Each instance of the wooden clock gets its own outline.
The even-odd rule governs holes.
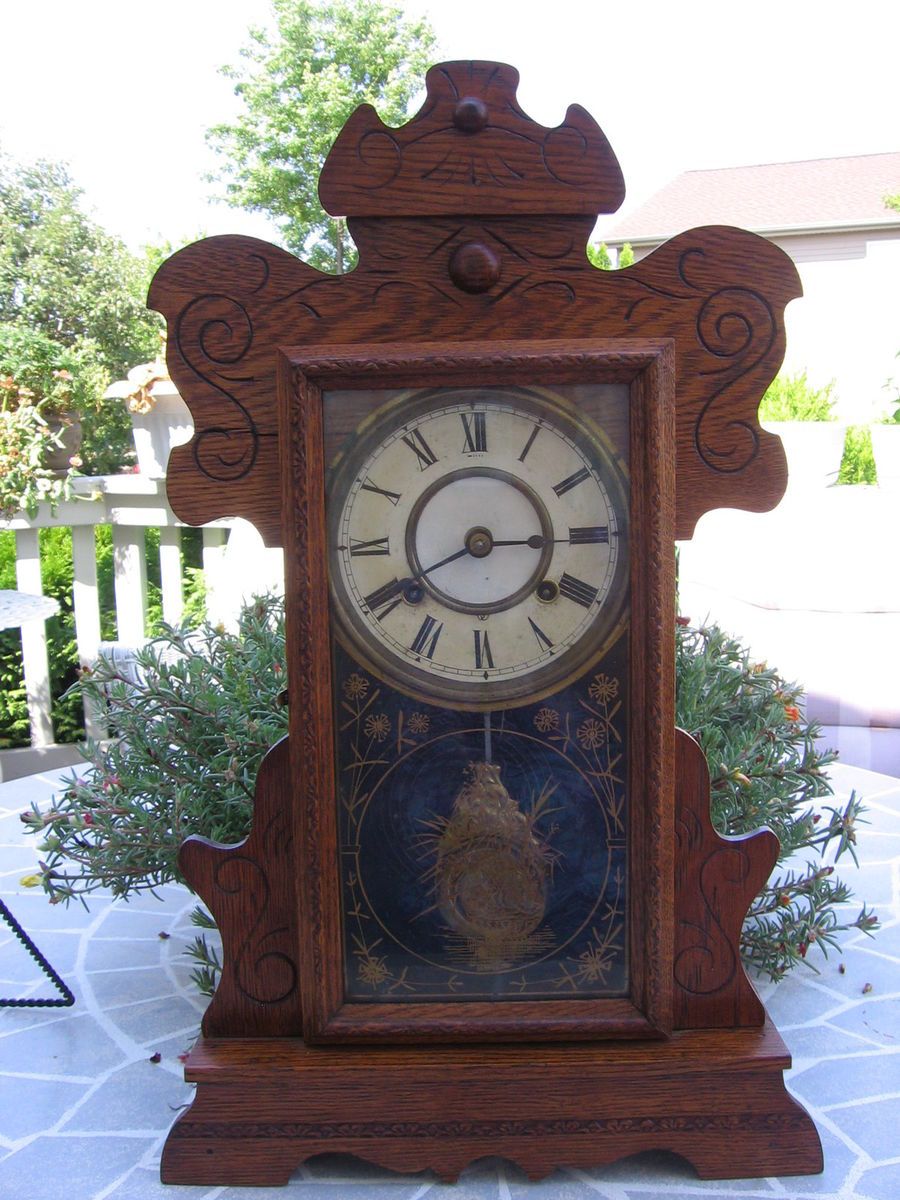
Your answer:
[[[424,108],[402,129],[387,129],[367,105],[347,121],[321,173],[320,192],[330,213],[346,216],[361,257],[353,273],[334,278],[255,238],[212,238],[180,251],[157,274],[149,299],[169,320],[169,368],[195,419],[194,441],[174,451],[167,485],[174,508],[189,522],[241,514],[285,550],[290,731],[261,767],[251,835],[233,848],[192,837],[181,850],[182,873],[213,911],[224,940],[224,973],[185,1071],[199,1091],[166,1140],[162,1179],[189,1184],[282,1184],[309,1155],[345,1151],[401,1171],[430,1168],[449,1180],[481,1155],[504,1155],[538,1178],[559,1165],[597,1165],[643,1149],[671,1149],[706,1177],[777,1175],[821,1170],[816,1128],[783,1087],[789,1056],[739,964],[741,919],[773,866],[778,844],[770,832],[723,840],[710,827],[708,774],[697,743],[673,726],[674,541],[717,504],[762,510],[778,502],[787,477],[780,442],[757,425],[756,405],[783,358],[783,306],[800,291],[791,261],[765,240],[731,228],[694,229],[623,272],[596,271],[584,254],[597,212],[615,211],[625,193],[618,164],[599,127],[576,106],[557,129],[540,128],[517,107],[512,67],[475,61],[433,67]]]

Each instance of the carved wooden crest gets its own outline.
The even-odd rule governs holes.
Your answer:
[[[570,107],[561,126],[548,130],[526,116],[516,102],[517,71],[499,63],[471,62],[436,65],[427,75],[427,100],[418,114],[400,130],[387,129],[368,105],[358,109],[341,132],[322,171],[320,193],[331,214],[345,216],[360,253],[357,268],[344,276],[326,275],[268,243],[242,236],[215,237],[186,247],[162,266],[152,285],[149,303],[167,318],[169,371],[193,413],[195,437],[172,453],[167,487],[174,510],[192,524],[237,514],[254,522],[270,545],[282,544],[275,395],[275,347],[307,344],[524,338],[647,337],[671,339],[675,355],[677,410],[677,538],[687,538],[702,512],[724,505],[760,511],[773,506],[783,493],[787,475],[780,441],[757,424],[758,401],[783,360],[783,307],[801,292],[790,258],[763,238],[728,227],[704,227],[678,236],[632,267],[614,272],[595,269],[584,253],[597,213],[615,211],[625,194],[618,162],[599,126],[578,106]]]

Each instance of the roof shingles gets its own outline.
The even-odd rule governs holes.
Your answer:
[[[609,243],[666,237],[700,225],[715,224],[734,225],[758,232],[857,225],[900,224],[900,214],[884,205],[884,196],[900,194],[900,152],[684,172],[612,228],[604,237]]]

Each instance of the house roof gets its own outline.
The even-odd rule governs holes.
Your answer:
[[[884,206],[884,196],[900,194],[900,152],[684,172],[610,229],[603,240],[610,243],[657,241],[702,224],[730,224],[761,233],[900,225],[900,213]]]

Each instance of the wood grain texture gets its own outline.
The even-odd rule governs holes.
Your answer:
[[[475,211],[485,214],[532,213],[615,213],[626,191],[619,164],[603,132],[584,109],[571,105],[557,128],[542,128],[522,111],[515,99],[519,73],[507,64],[479,61],[441,63],[426,73],[426,100],[418,113],[400,129],[386,128],[370,105],[360,106],[342,129],[322,169],[319,186],[320,201],[331,215],[390,216],[400,213],[429,216]]]
[[[635,939],[632,945],[632,970],[647,1012],[672,1011],[673,867],[675,849],[672,822],[676,783],[673,774],[675,683],[672,631],[676,605],[675,565],[673,552],[675,479],[674,464],[674,377],[671,344],[657,354],[632,384],[630,402],[631,544],[631,722],[633,743],[628,762],[628,789],[632,798],[631,863],[631,892],[642,911],[631,932],[644,928],[652,932],[652,940],[662,953],[649,957]]]
[[[249,1036],[288,1036],[300,1034],[301,1024],[298,983],[297,919],[292,838],[293,788],[287,741],[285,737],[266,754],[257,778],[252,833],[238,845],[224,846],[197,836],[186,839],[179,852],[179,867],[190,887],[202,898],[215,920],[223,940],[223,971],[212,1001],[204,1014],[202,1029],[206,1036],[226,1035],[239,1030]]]
[[[453,62],[429,71],[429,97],[422,111],[400,130],[386,130],[367,106],[350,118],[323,171],[322,194],[333,211],[345,213],[360,253],[357,269],[344,276],[325,275],[276,247],[249,237],[216,237],[187,246],[159,268],[148,301],[167,318],[169,369],[195,420],[194,440],[173,452],[167,479],[174,511],[191,524],[237,514],[253,521],[269,544],[281,544],[275,380],[277,347],[404,340],[455,341],[477,338],[671,338],[676,385],[676,537],[688,538],[701,513],[722,505],[760,511],[773,507],[783,494],[787,471],[779,439],[759,428],[758,400],[780,366],[784,351],[783,308],[802,291],[791,259],[766,240],[732,228],[707,226],[678,236],[636,265],[619,272],[598,271],[585,258],[596,212],[615,210],[621,195],[621,175],[604,135],[586,114],[572,107],[561,127],[550,131],[528,119],[515,104],[516,71],[502,64]]]
[[[518,1047],[308,1048],[296,1040],[202,1040],[189,1057],[185,1077],[199,1086],[195,1100],[174,1126],[163,1152],[162,1177],[165,1182],[208,1185],[284,1184],[298,1164],[316,1153],[349,1153],[400,1172],[430,1169],[449,1182],[480,1156],[500,1156],[517,1164],[536,1180],[560,1166],[595,1167],[642,1150],[671,1150],[691,1162],[702,1179],[815,1173],[822,1169],[821,1148],[813,1122],[784,1088],[783,1073],[791,1059],[772,1025],[756,1030],[687,1032],[664,1043],[619,1043]]]
[[[675,988],[675,1021],[677,1028],[702,1028],[762,1025],[766,1014],[740,960],[740,934],[748,909],[774,868],[780,848],[777,836],[767,829],[740,837],[723,837],[715,831],[710,816],[710,778],[705,756],[696,741],[679,729],[676,741],[676,793],[675,946],[673,969]]]

